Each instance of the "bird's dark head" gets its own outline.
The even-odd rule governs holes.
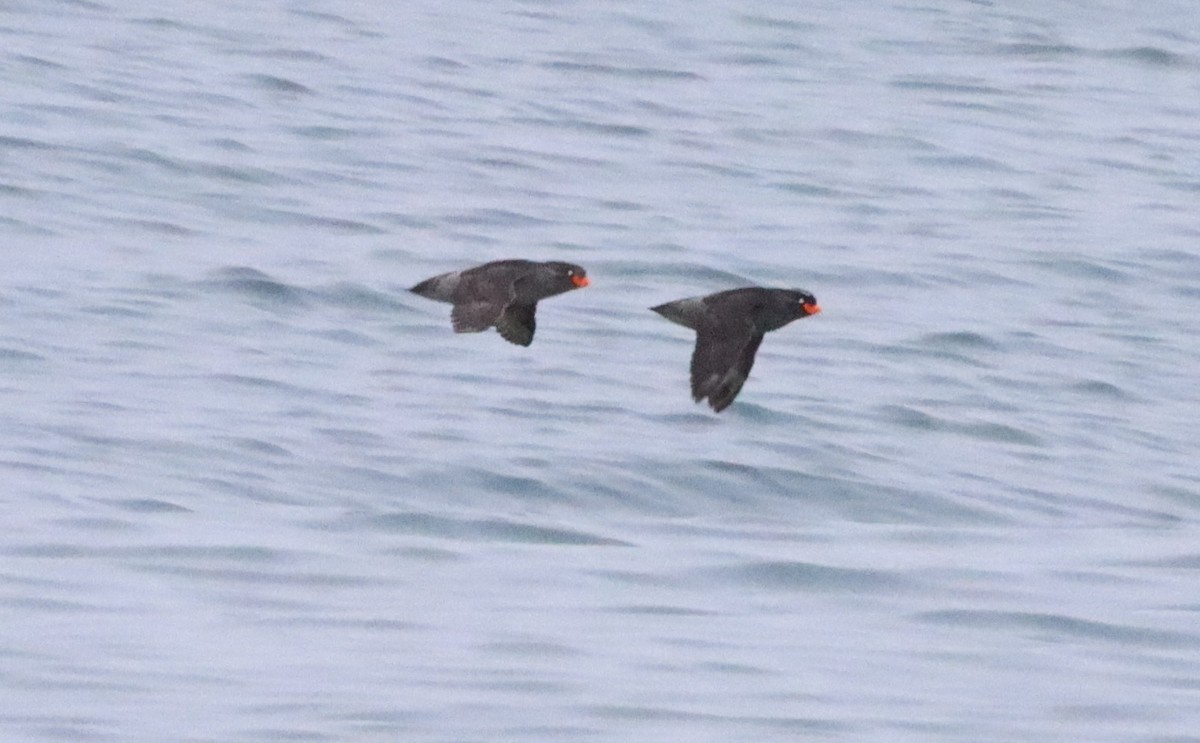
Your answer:
[[[767,332],[778,329],[794,321],[820,312],[821,308],[813,295],[803,290],[787,289],[773,289],[769,290],[758,290],[763,293],[756,295],[758,299],[754,313],[756,326],[760,332]]]
[[[804,317],[816,314],[821,312],[821,308],[812,294],[801,290],[794,290],[790,293],[793,295],[793,301],[799,306],[800,312],[799,316]]]
[[[563,262],[551,261],[535,264],[530,272],[517,279],[514,284],[514,297],[525,302],[533,302],[580,288],[587,287],[590,283],[586,271],[581,266]]]
[[[587,287],[590,283],[585,269],[578,265],[564,262],[552,261],[546,263],[547,267],[551,269],[557,278],[570,285],[568,288],[580,288]]]
[[[788,322],[819,313],[821,309],[815,297],[807,291],[796,289],[780,289],[773,292],[770,304],[773,312],[781,321],[785,315]]]

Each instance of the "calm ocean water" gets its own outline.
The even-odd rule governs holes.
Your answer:
[[[1200,741],[1200,170],[1200,38],[1192,2],[842,3],[177,3],[17,0],[0,4],[0,235],[0,497],[6,521],[0,541],[0,741]],[[719,417],[689,400],[687,375],[693,335],[646,310],[652,304],[752,283],[810,289],[826,311],[768,336],[740,399]],[[593,286],[542,303],[533,346],[450,332],[447,308],[405,291],[427,276],[509,256],[582,263]]]

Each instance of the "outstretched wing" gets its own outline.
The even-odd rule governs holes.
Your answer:
[[[489,302],[464,302],[453,305],[451,316],[453,328],[456,333],[478,332],[485,330],[495,324],[502,308],[496,304]]]
[[[720,412],[731,404],[744,384],[752,368],[757,350],[763,339],[763,334],[755,332],[749,321],[735,324],[705,325],[698,330],[697,341],[691,364],[691,381],[693,398],[698,402],[706,398],[714,411]]]
[[[504,339],[512,343],[523,346],[529,346],[532,342],[536,326],[535,316],[536,308],[536,303],[524,304],[514,304],[507,305],[496,319],[495,324],[497,330]]]

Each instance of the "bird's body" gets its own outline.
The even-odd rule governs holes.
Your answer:
[[[697,339],[691,362],[691,389],[694,400],[698,402],[707,398],[709,404],[717,413],[728,407],[739,393],[748,376],[765,333],[778,329],[795,320],[821,311],[814,296],[807,292],[799,290],[747,287],[720,292],[706,296],[683,299],[650,308],[667,319],[696,331]]]
[[[480,332],[493,326],[509,342],[524,346],[531,344],[536,326],[535,317],[537,302],[542,299],[589,285],[586,271],[578,265],[554,261],[544,262],[512,259],[491,262],[465,270],[435,276],[412,287],[410,291],[427,298],[452,304],[451,320],[455,333]]]

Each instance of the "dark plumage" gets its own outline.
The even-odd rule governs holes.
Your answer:
[[[691,362],[691,391],[696,403],[706,398],[713,410],[719,412],[728,407],[739,393],[753,365],[756,353],[765,333],[778,329],[795,320],[821,311],[814,296],[804,291],[747,287],[720,292],[706,296],[682,299],[650,308],[667,319],[696,331],[697,339]]]
[[[541,262],[515,259],[495,261],[461,271],[447,273],[430,278],[411,288],[412,292],[430,299],[452,303],[451,320],[455,333],[478,332],[494,326],[503,338],[514,344],[529,346],[534,337],[536,304],[539,300],[589,285],[586,271],[578,265],[555,261]]]

